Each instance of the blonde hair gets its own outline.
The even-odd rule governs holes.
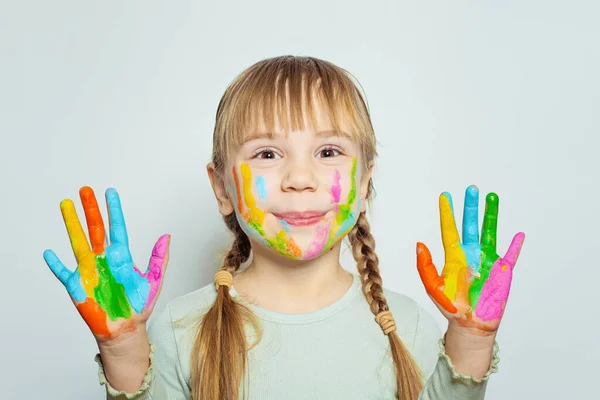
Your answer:
[[[349,72],[329,62],[311,57],[281,56],[260,61],[239,74],[227,88],[218,106],[213,141],[212,160],[218,175],[224,176],[229,157],[242,142],[250,127],[256,127],[259,122],[265,122],[270,132],[275,132],[275,117],[286,131],[304,129],[304,115],[308,115],[310,124],[315,122],[314,103],[306,100],[317,98],[336,130],[340,130],[341,119],[350,126],[353,139],[360,145],[362,160],[361,166],[366,169],[376,156],[376,141],[367,104]],[[200,321],[191,357],[191,394],[193,400],[237,400],[247,363],[247,353],[250,347],[245,331],[245,323],[260,331],[257,320],[250,309],[230,296],[228,286],[218,286],[216,301]],[[383,291],[374,241],[364,211],[348,236],[361,280],[363,292],[372,312],[376,316],[389,310]],[[392,331],[388,335],[396,376],[398,399],[403,400],[415,400],[422,388],[420,372],[415,361],[396,333]],[[226,225],[234,235],[234,241],[220,269],[234,274],[250,256],[251,245],[233,213],[224,217]],[[367,195],[368,201],[374,189],[370,180]]]

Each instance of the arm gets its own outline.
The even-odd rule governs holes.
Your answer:
[[[443,399],[478,400],[484,398],[488,380],[490,375],[498,370],[498,344],[492,341],[490,345],[484,342],[470,341],[475,338],[461,337],[458,342],[460,347],[452,348],[452,344],[454,333],[450,326],[443,338],[439,326],[432,316],[423,309],[419,308],[415,346],[413,352],[424,374],[424,387],[419,396],[420,400],[439,400]],[[466,348],[462,347],[464,343],[472,343]],[[456,353],[460,354],[457,358]]]
[[[479,237],[478,219],[479,189],[473,185],[466,189],[463,217],[463,238],[462,243],[456,225],[450,193],[442,193],[439,198],[440,222],[445,255],[445,264],[441,274],[437,271],[428,248],[422,243],[417,243],[417,269],[428,294],[448,322],[448,330],[441,344],[441,349],[435,370],[427,382],[419,398],[424,399],[483,399],[489,375],[496,370],[498,360],[495,339],[508,299],[513,273],[524,239],[523,232],[515,235],[504,257],[497,255],[496,242],[499,197],[494,193],[487,194],[481,241]]]
[[[95,356],[99,366],[99,375],[100,383],[106,385],[108,400],[185,400],[189,399],[190,393],[186,378],[182,370],[176,337],[172,322],[170,306],[166,306],[164,310],[157,314],[150,324],[147,335],[139,340],[145,350],[147,341],[149,350],[148,357],[141,362],[140,358],[141,352],[130,357],[125,357],[105,359],[101,352]],[[135,380],[135,385],[126,386],[128,376]],[[115,373],[115,379],[110,374],[111,368]],[[141,364],[148,365],[142,369]]]

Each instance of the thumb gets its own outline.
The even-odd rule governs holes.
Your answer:
[[[427,292],[437,305],[452,314],[456,313],[457,309],[449,298],[445,295],[444,291],[445,283],[444,278],[440,276],[432,260],[431,253],[425,244],[418,242],[416,247],[417,259],[417,268],[422,282]]]
[[[150,258],[147,276],[148,282],[150,285],[150,289],[146,305],[146,310],[152,307],[156,298],[162,287],[163,280],[169,260],[169,252],[171,235],[165,234],[160,237],[155,244]]]

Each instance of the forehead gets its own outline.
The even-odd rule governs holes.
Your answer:
[[[295,107],[287,102],[285,103],[274,101],[268,109],[266,104],[255,104],[254,110],[250,113],[253,117],[248,121],[240,138],[240,144],[258,137],[265,137],[286,136],[292,132],[311,132],[318,136],[340,136],[354,139],[354,131],[349,113],[338,106],[330,107],[318,95],[312,94],[310,104],[304,97],[300,107]]]

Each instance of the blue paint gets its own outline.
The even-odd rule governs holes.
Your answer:
[[[340,226],[336,234],[336,237],[338,237],[345,233],[347,231],[351,229],[356,223],[358,219],[355,212],[351,212],[348,217]]]
[[[112,273],[116,281],[124,286],[125,292],[131,306],[137,313],[141,313],[147,301],[150,289],[150,285],[146,278],[141,277],[133,268],[134,264],[129,250],[128,241],[128,236],[124,217],[118,193],[115,189],[111,188],[107,190],[106,199],[109,211],[110,231],[110,238],[111,244],[106,250],[106,257]]]
[[[461,246],[466,256],[467,263],[470,269],[475,274],[479,273],[481,262],[481,246],[479,242],[478,217],[479,195],[479,190],[476,186],[472,185],[466,188],[463,215],[463,220],[462,241]]]
[[[446,196],[448,200],[452,213],[453,219],[454,217],[454,210],[452,198],[451,194],[448,192],[443,192],[442,194]]]
[[[141,313],[147,301],[150,289],[150,285],[147,279],[141,276],[135,271],[133,261],[128,246],[118,243],[113,243],[106,249],[106,256],[109,267],[116,281],[123,285],[127,297],[131,306],[137,313]]]
[[[87,296],[81,282],[81,278],[78,270],[75,270],[68,282],[66,286],[67,290],[73,299],[78,302],[85,302]]]
[[[109,213],[110,233],[110,240],[112,244],[117,243],[128,245],[128,237],[123,213],[118,193],[115,189],[111,188],[106,191],[106,199]]]
[[[77,302],[83,302],[86,300],[87,296],[83,288],[78,270],[73,273],[67,269],[64,265],[52,250],[47,250],[42,254],[48,266],[54,274],[61,282],[65,287],[71,297]]]
[[[258,195],[261,200],[265,200],[267,196],[267,193],[265,180],[263,176],[257,176],[256,179],[256,186],[258,191]]]
[[[279,220],[279,221],[283,226],[284,231],[287,236],[290,236],[290,226],[288,222],[284,220]]]

